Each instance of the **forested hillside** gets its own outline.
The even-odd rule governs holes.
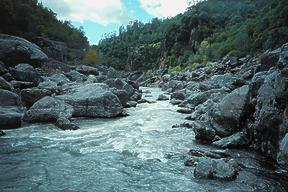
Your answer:
[[[0,0],[0,16],[1,20],[0,25],[0,33],[5,33],[7,34],[21,36],[31,40],[36,36],[42,36],[47,37],[53,40],[62,41],[70,48],[85,48],[89,45],[84,33],[82,29],[75,28],[67,21],[60,21],[56,18],[56,14],[52,11],[47,8],[43,7],[37,0]]]
[[[98,50],[101,57],[101,62],[119,69],[142,69],[147,70],[152,68],[156,68],[161,64],[165,64],[171,67],[180,66],[180,67],[195,66],[195,63],[205,63],[210,60],[219,59],[228,54],[232,56],[236,56],[240,57],[249,54],[253,55],[269,48],[274,48],[288,41],[288,0],[208,0],[191,7],[184,13],[173,18],[161,20],[157,19],[153,19],[150,23],[144,24],[138,21],[132,22],[128,26],[119,28],[119,34],[108,35],[99,43]]]

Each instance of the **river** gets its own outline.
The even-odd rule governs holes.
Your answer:
[[[182,123],[185,116],[176,112],[177,107],[173,106],[167,101],[158,101],[151,104],[146,103],[140,104],[135,108],[127,109],[129,116],[115,119],[97,119],[89,120],[85,119],[75,120],[76,124],[80,126],[81,130],[71,131],[62,131],[49,124],[33,124],[20,129],[6,131],[6,135],[0,139],[0,149],[1,153],[0,160],[0,191],[38,191],[48,192],[61,191],[65,192],[88,191],[95,191],[99,192],[112,191],[138,192],[143,191],[190,191],[194,192],[211,191],[222,191],[226,184],[212,181],[204,183],[193,178],[193,169],[183,165],[189,149],[195,147],[193,130],[185,129],[172,129],[172,125]],[[151,96],[146,99],[155,100],[161,92],[159,88],[141,88],[151,91]]]

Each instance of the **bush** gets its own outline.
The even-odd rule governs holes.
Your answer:
[[[86,59],[87,64],[98,64],[99,62],[97,54],[97,51],[93,48],[89,48],[87,53],[86,56],[85,61]]]

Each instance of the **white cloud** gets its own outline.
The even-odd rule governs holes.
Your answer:
[[[134,19],[133,13],[126,8],[120,0],[41,0],[44,6],[46,6],[52,10],[57,13],[58,17],[62,19],[75,21],[82,22],[85,20],[89,20],[101,24],[106,25],[110,23],[114,23],[127,24],[129,21]]]
[[[182,13],[186,10],[189,5],[189,0],[140,0],[141,7],[147,12],[152,15],[158,17],[171,17],[175,16],[180,13]]]

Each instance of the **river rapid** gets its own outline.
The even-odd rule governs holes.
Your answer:
[[[102,192],[107,191],[158,191],[189,191],[193,192],[212,191],[228,191],[234,183],[203,180],[198,180],[193,177],[193,168],[183,166],[189,150],[198,146],[194,141],[194,134],[192,130],[186,129],[173,129],[171,125],[183,123],[185,116],[176,112],[177,107],[172,105],[167,101],[159,101],[151,104],[146,103],[140,104],[135,108],[126,109],[130,116],[113,119],[97,119],[89,120],[85,119],[75,120],[76,124],[80,126],[81,130],[71,131],[63,131],[50,124],[33,124],[20,129],[6,131],[6,135],[0,139],[0,187],[1,191],[42,191],[46,192],[61,191],[65,192],[92,191]],[[142,88],[144,92],[148,90],[152,92],[147,99],[154,101],[162,92],[157,88]],[[242,191],[239,185],[234,191]],[[246,184],[243,191],[247,190]]]

